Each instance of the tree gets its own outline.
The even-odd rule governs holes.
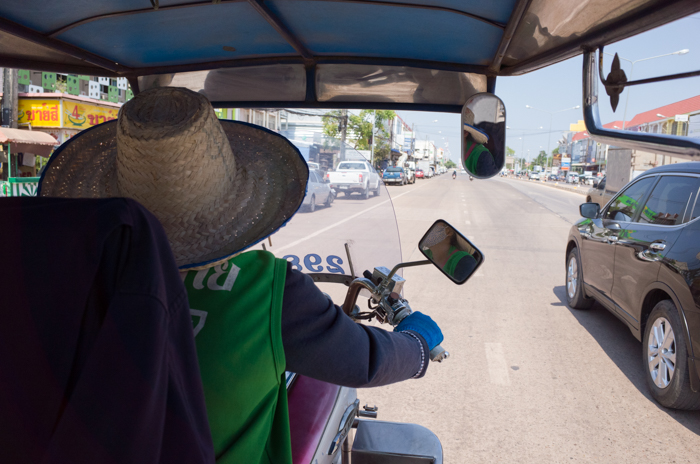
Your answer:
[[[506,147],[506,155],[509,156],[514,156],[515,154],[515,150],[507,146]]]
[[[445,167],[448,169],[451,169],[456,167],[457,166],[456,163],[451,160],[447,160],[445,163]]]
[[[348,143],[358,150],[369,150],[371,146],[372,121],[375,116],[375,110],[362,110],[359,115],[348,113]],[[387,122],[393,120],[396,116],[395,112],[390,110],[376,110],[375,132],[377,140],[375,147],[375,158],[383,145],[387,145],[389,151],[388,143],[389,133],[385,127]],[[330,137],[337,138],[339,137],[341,126],[341,110],[334,110],[327,113],[322,117],[323,123],[323,132]]]
[[[348,113],[347,139],[346,142],[354,148],[358,150],[370,150],[372,143],[372,121],[376,116],[375,125],[375,137],[374,158],[376,162],[389,158],[391,153],[390,140],[390,134],[387,130],[388,123],[396,117],[396,112],[389,110],[362,110],[359,115]],[[322,117],[323,123],[323,132],[328,136],[336,139],[340,137],[342,119],[340,110],[334,110],[327,113]]]
[[[559,153],[559,147],[555,148],[553,151],[552,149],[552,154],[555,155]]]

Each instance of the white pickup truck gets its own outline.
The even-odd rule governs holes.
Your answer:
[[[380,195],[381,182],[378,174],[374,168],[366,161],[343,161],[337,167],[335,171],[328,172],[327,176],[333,189],[337,192],[343,192],[346,197],[355,192],[360,193],[364,199],[368,199],[370,191],[376,196]]]

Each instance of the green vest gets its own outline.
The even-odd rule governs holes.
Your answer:
[[[449,275],[454,277],[457,265],[462,258],[466,256],[472,256],[471,254],[465,251],[461,251],[457,250],[454,246],[450,246],[448,252],[450,255],[445,265],[442,269]],[[432,253],[429,249],[424,251],[428,258],[432,259]]]
[[[209,423],[218,464],[246,463],[257,464],[284,464],[292,462],[285,378],[285,360],[281,331],[282,300],[286,273],[286,262],[265,251],[248,251],[209,269],[188,272],[184,281],[191,310]]]
[[[470,139],[467,139],[465,143],[465,149],[463,155],[463,165],[465,169],[471,174],[475,174],[479,175],[480,173],[477,172],[477,165],[479,158],[485,151],[489,156],[493,156],[483,144],[478,144],[474,142]]]

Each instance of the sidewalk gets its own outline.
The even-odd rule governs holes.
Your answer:
[[[520,179],[516,177],[508,177],[507,175],[506,179],[522,182],[529,182],[544,185],[550,187],[568,191],[581,194],[585,196],[592,187],[593,186],[588,185],[578,184],[569,184],[564,182],[542,181],[536,181],[524,179]]]

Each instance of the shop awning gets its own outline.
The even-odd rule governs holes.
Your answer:
[[[39,156],[48,157],[55,146],[59,145],[59,142],[52,136],[44,132],[0,127],[0,144],[11,144],[10,149],[12,153],[31,153]]]

